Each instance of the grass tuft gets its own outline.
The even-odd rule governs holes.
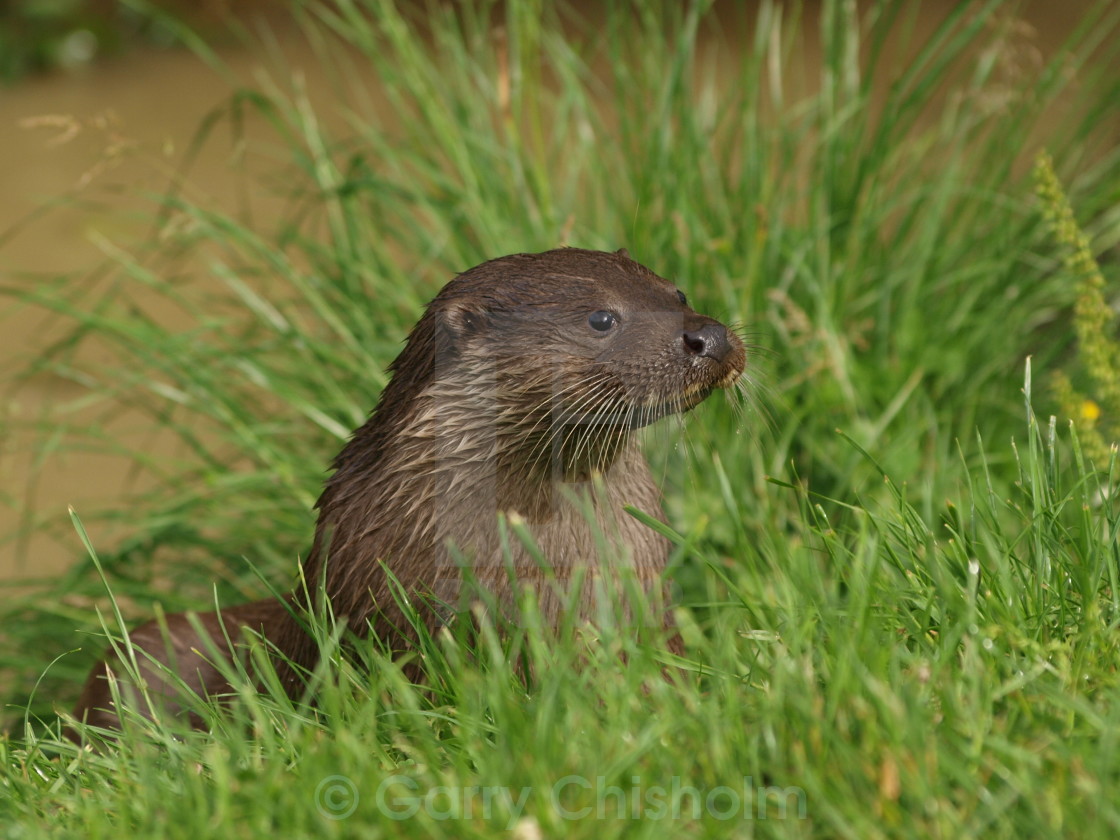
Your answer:
[[[1117,430],[1113,420],[1120,412],[1120,344],[1113,337],[1115,315],[1105,299],[1105,280],[1092,251],[1088,237],[1078,225],[1069,201],[1055,172],[1051,157],[1043,152],[1036,162],[1034,172],[1037,193],[1054,239],[1063,251],[1063,265],[1077,292],[1073,321],[1078,343],[1078,356],[1096,399],[1081,396],[1063,371],[1055,374],[1055,387],[1060,405],[1066,416],[1079,420],[1082,448],[1094,462],[1103,465],[1113,460]]]

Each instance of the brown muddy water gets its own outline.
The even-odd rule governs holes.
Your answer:
[[[232,82],[184,50],[134,49],[126,55],[74,72],[24,80],[0,93],[0,283],[28,287],[46,274],[84,270],[104,259],[105,242],[138,241],[151,226],[147,204],[136,195],[165,188],[202,120],[229,97]],[[4,431],[4,418],[32,419],[82,396],[79,388],[62,380],[42,375],[32,378],[14,394],[0,391],[0,539],[0,582],[54,575],[80,556],[77,538],[67,534],[68,505],[80,511],[112,507],[144,488],[145,478],[131,471],[128,457],[57,451],[48,435]],[[0,313],[0,375],[23,368],[62,333],[58,323],[43,313],[15,309],[5,296]],[[234,208],[243,182],[231,158],[229,143],[211,143],[190,168],[190,189],[216,207]],[[1059,2],[1037,0],[1026,5],[1021,16],[1039,60],[1053,51],[1074,27],[1090,0]],[[329,91],[314,55],[296,27],[272,16],[267,26],[290,71],[303,73],[319,111],[330,113]],[[175,457],[175,443],[136,415],[122,413],[112,429],[129,448],[141,447],[155,457]],[[231,44],[217,47],[234,80],[251,81],[269,59],[252,47]],[[945,0],[925,0],[918,33],[929,31],[954,3]],[[12,537],[35,520],[50,520],[63,536],[57,539],[41,533]],[[52,414],[44,422],[47,429],[81,421],[81,410],[65,415]],[[95,543],[109,544],[115,536],[106,525],[91,531]],[[266,203],[253,207],[262,221],[277,210]],[[810,35],[804,67],[816,62]],[[734,43],[733,33],[724,33],[723,43]],[[49,212],[36,215],[38,209],[53,204]]]

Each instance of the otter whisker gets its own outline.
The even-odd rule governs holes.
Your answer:
[[[582,418],[576,422],[568,424],[559,446],[561,457],[564,457],[570,443],[574,443],[575,448],[570,457],[565,459],[574,468],[578,469],[582,452],[590,438],[589,432],[596,421],[592,419],[590,423],[586,422]],[[601,391],[595,395],[594,402],[589,398],[580,407],[583,412],[593,418],[601,412],[603,406],[614,405],[614,398],[608,391]]]
[[[556,418],[553,411],[552,419],[547,432],[532,455],[530,463],[534,469],[538,466],[541,458],[552,449],[556,448],[557,436],[559,431],[564,429],[567,424],[555,422]],[[578,411],[582,411],[592,400],[596,400],[600,391],[596,388],[592,388],[584,394],[576,404],[567,410],[564,414],[574,414]],[[567,438],[561,442],[560,449],[563,450]],[[601,382],[606,382],[606,376],[599,377]]]
[[[531,421],[533,425],[524,433],[528,436],[532,436],[543,423],[554,424],[556,417],[556,406],[573,393],[583,391],[585,397],[589,390],[594,391],[600,381],[605,381],[608,375],[604,373],[599,373],[597,379],[571,382],[559,391],[550,391],[536,404],[529,408],[525,415],[517,420],[515,425],[521,425]]]

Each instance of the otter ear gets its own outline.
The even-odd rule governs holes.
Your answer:
[[[487,327],[491,319],[491,313],[465,301],[457,301],[446,307],[443,312],[443,324],[448,333],[458,339],[471,337]]]
[[[628,259],[630,258],[630,254],[626,248],[619,248],[615,253],[615,254]]]

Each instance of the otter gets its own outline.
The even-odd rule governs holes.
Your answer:
[[[467,576],[498,605],[514,603],[521,586],[534,589],[543,622],[556,627],[571,604],[590,620],[604,580],[630,573],[648,593],[662,593],[670,542],[624,510],[630,506],[664,522],[659,491],[633,432],[661,418],[690,411],[716,390],[735,385],[746,366],[746,348],[733,330],[691,309],[683,292],[626,254],[563,248],[535,254],[516,254],[491,260],[456,276],[435,297],[409,335],[374,411],[337,456],[317,505],[318,519],[301,586],[285,599],[273,598],[196,615],[177,614],[143,625],[129,635],[141,674],[160,709],[176,714],[180,685],[152,663],[161,662],[199,695],[220,695],[231,690],[209,654],[236,655],[242,627],[257,631],[278,650],[277,669],[289,694],[296,698],[305,685],[300,674],[316,665],[319,649],[300,618],[325,606],[358,637],[370,634],[394,652],[408,652],[416,636],[400,605],[404,595],[427,630],[437,630],[464,596]],[[73,715],[100,727],[119,727],[109,682],[120,669],[110,656],[92,670]],[[539,552],[503,537],[501,515],[526,524]],[[663,614],[651,617],[666,628],[671,649],[681,652],[669,610],[655,607]]]

